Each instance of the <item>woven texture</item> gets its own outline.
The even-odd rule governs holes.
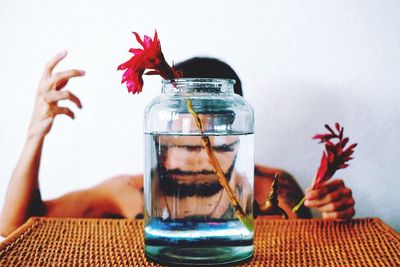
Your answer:
[[[255,255],[251,261],[241,266],[400,266],[400,235],[378,219],[359,219],[346,223],[341,223],[314,219],[310,220],[291,220],[287,221],[279,220],[257,219],[255,235]],[[143,252],[143,220],[77,219],[32,218],[24,225],[0,244],[0,266],[135,266],[161,266],[146,259]]]

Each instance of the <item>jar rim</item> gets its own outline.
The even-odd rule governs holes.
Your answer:
[[[204,93],[225,94],[229,94],[234,93],[233,87],[236,81],[232,79],[214,78],[178,78],[176,79],[166,80],[162,80],[162,93],[170,93],[174,94],[179,93]]]
[[[176,84],[184,84],[188,83],[192,84],[203,83],[216,83],[233,85],[237,82],[233,79],[219,78],[178,78],[174,79],[163,79],[162,82],[163,85]]]

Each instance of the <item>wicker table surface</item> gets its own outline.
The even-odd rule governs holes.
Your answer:
[[[357,219],[346,223],[342,223],[317,219],[307,220],[279,220],[257,219],[255,234],[255,254],[252,260],[241,265],[244,266],[400,266],[400,234],[395,231],[378,219]],[[28,222],[7,238],[0,243],[0,266],[83,266],[161,266],[146,259],[143,252],[143,220],[86,219],[31,218]]]

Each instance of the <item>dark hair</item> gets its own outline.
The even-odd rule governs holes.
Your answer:
[[[201,57],[194,57],[179,63],[174,66],[177,69],[182,73],[184,78],[219,78],[234,79],[236,82],[234,86],[234,92],[239,95],[243,96],[241,82],[239,77],[233,69],[227,64],[215,58]]]

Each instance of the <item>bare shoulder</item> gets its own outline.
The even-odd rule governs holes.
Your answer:
[[[77,217],[92,218],[105,217],[112,218],[135,217],[143,212],[144,203],[143,198],[143,179],[142,175],[119,175],[110,178],[88,189],[71,192],[52,200],[45,201],[46,211],[46,216],[57,217]]]
[[[108,190],[125,189],[123,188],[142,190],[143,188],[143,176],[141,175],[118,175],[107,179],[96,186],[93,188],[110,191]]]
[[[144,204],[143,193],[143,175],[119,175],[110,178],[104,181],[91,189],[91,190],[96,192],[100,195],[104,196],[107,202],[107,209],[103,212],[103,217],[124,217],[131,218],[143,215]]]

